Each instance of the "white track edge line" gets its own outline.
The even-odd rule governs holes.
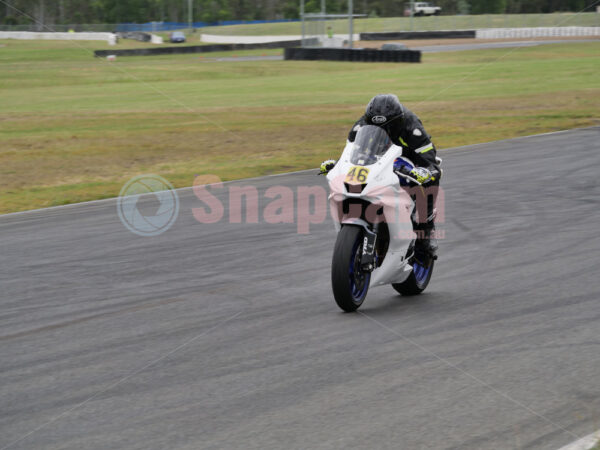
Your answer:
[[[578,440],[560,448],[559,450],[589,450],[600,441],[600,430],[597,431]]]
[[[48,207],[10,213],[0,214],[0,219],[5,217],[38,212],[80,206],[90,204],[94,204],[113,201],[120,197],[119,196],[107,198],[61,205],[52,206]],[[222,181],[223,184],[258,179],[294,174],[318,170],[315,168],[311,169],[306,169],[297,171],[266,175],[232,180]],[[173,189],[174,192],[193,189],[193,185],[184,187]]]
[[[496,143],[516,140],[527,139],[542,136],[558,134],[581,130],[588,130],[598,128],[598,126],[585,127],[569,129],[524,136],[468,145],[457,147],[453,147],[445,149],[439,149],[442,153],[459,151],[460,150],[469,150],[475,147]],[[73,207],[90,204],[95,204],[113,201],[119,197],[112,197],[110,198],[100,199],[61,205],[3,214],[0,214],[0,219],[13,216],[39,212],[42,211],[48,211]],[[223,184],[227,183],[240,182],[251,180],[288,175],[312,171],[316,170],[316,168],[296,171],[245,178],[233,180],[223,181]],[[192,189],[193,185],[174,189],[175,192]]]

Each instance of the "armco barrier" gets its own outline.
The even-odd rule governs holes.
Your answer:
[[[524,28],[506,28],[484,29],[477,30],[476,35],[476,39],[505,39],[547,37],[572,37],[595,36],[600,36],[600,27],[567,26],[569,27],[546,27]]]
[[[450,30],[446,31],[428,31],[406,32],[388,32],[360,33],[360,40],[371,41],[388,40],[405,39],[403,40],[418,39],[436,39],[459,38],[475,38],[476,34],[476,30]]]
[[[205,53],[223,51],[262,49],[282,48],[301,45],[301,41],[285,41],[283,42],[275,42],[251,44],[220,44],[193,46],[181,46],[146,48],[131,49],[111,50],[98,50],[94,51],[94,56],[99,57],[105,57],[109,55],[122,56],[142,56],[155,55],[176,54]]]
[[[417,63],[421,61],[421,52],[413,50],[390,50],[368,49],[350,49],[328,48],[307,48],[293,47],[284,49],[284,59],[289,60],[322,60],[339,61],[362,62],[406,62]]]
[[[52,32],[37,32],[15,31],[0,31],[0,39],[38,40],[100,40],[107,41],[111,45],[115,45],[117,37],[115,34],[103,32]]]

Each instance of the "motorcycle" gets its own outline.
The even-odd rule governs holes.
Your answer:
[[[409,173],[414,167],[412,162],[402,156],[402,147],[394,145],[385,130],[372,124],[359,128],[354,142],[347,142],[341,157],[327,175],[330,190],[329,204],[336,229],[338,233],[333,253],[331,279],[334,297],[338,307],[347,312],[356,311],[365,301],[369,287],[390,284],[401,295],[417,295],[424,291],[430,282],[435,262],[433,258],[415,254],[416,235],[412,223],[419,213],[415,199],[419,189],[424,189]]]

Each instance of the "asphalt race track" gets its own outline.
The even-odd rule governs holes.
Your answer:
[[[189,189],[180,191],[180,212],[174,227],[157,237],[138,237],[120,223],[114,200],[0,216],[0,449],[192,449],[351,448],[374,449],[556,449],[600,428],[600,268],[599,209],[600,126],[441,151],[445,170],[445,238],[440,244],[440,258],[429,290],[420,297],[402,298],[388,286],[373,288],[358,314],[343,314],[333,302],[329,276],[335,233],[330,220],[310,226],[310,234],[297,234],[297,224],[237,224],[225,219],[215,224],[198,224],[191,210],[205,205]],[[299,198],[302,187],[325,186],[325,178],[306,172],[229,183],[210,192],[225,200],[231,187],[258,186],[262,210],[266,186],[288,186]]]

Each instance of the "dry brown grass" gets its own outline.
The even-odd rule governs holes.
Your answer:
[[[269,63],[199,64],[197,58],[130,58],[120,66],[192,106],[194,113],[149,91],[147,86],[101,67],[97,61],[72,62],[70,53],[57,60],[35,53],[42,60],[30,63],[27,54],[3,67],[19,73],[0,78],[3,102],[0,107],[0,213],[116,196],[124,182],[132,176],[150,172],[163,175],[177,187],[192,185],[195,174],[212,173],[224,180],[316,167],[322,159],[338,156],[349,128],[362,112],[365,102],[373,92],[396,92],[420,116],[439,149],[600,123],[598,109],[599,91],[594,83],[596,71],[589,60],[595,48],[583,44],[567,48],[537,48],[513,53],[497,67],[498,53],[484,52],[447,53],[426,57],[422,65],[273,62]],[[533,59],[543,61],[540,65],[528,63]]]
[[[61,130],[66,120],[70,122],[69,131],[63,130],[41,139],[35,135],[4,140],[2,158],[5,174],[0,180],[0,191],[9,192],[26,191],[32,187],[39,189],[83,185],[91,183],[112,184],[105,194],[116,195],[121,182],[140,173],[159,173],[167,177],[178,187],[191,185],[196,174],[213,173],[225,180],[314,167],[324,158],[337,156],[349,127],[361,112],[361,107],[349,108],[345,105],[246,108],[242,111],[224,110],[211,112],[211,119],[218,123],[232,124],[226,131],[184,113],[170,113],[171,121],[164,123],[164,112],[127,114],[126,119],[117,114],[86,114],[73,118],[57,115],[40,116],[22,115],[5,119],[5,126],[17,128],[35,120],[45,127]],[[415,107],[439,149],[560,129],[600,124],[600,117],[590,117],[585,113],[566,122],[562,115],[531,120],[558,109],[571,110],[586,104],[589,109],[595,108],[592,100],[583,98],[578,93],[564,92],[552,97],[544,95],[465,101],[427,101]],[[1,205],[4,212],[21,208],[16,196],[16,202],[6,201]],[[113,131],[94,132],[85,128],[100,122]],[[36,200],[36,206],[49,206],[56,200],[53,196],[41,202]],[[322,122],[319,117],[336,117],[333,121]],[[263,121],[257,124],[257,116]],[[144,123],[137,128],[132,125]],[[283,116],[285,121],[277,122]]]

